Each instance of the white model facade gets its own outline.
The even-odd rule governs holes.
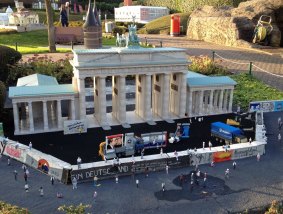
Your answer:
[[[20,78],[16,87],[10,87],[8,96],[12,99],[14,116],[15,134],[26,134],[64,130],[65,121],[80,121],[89,127],[101,127],[106,130],[111,130],[111,126],[120,125],[126,128],[135,123],[147,123],[154,126],[156,121],[166,121],[173,124],[175,119],[190,117],[228,113],[232,113],[233,91],[236,83],[228,77],[209,77],[191,72],[187,70],[188,63],[186,51],[182,49],[172,48],[109,48],[107,49],[93,49],[73,50],[74,58],[71,62],[73,69],[73,84],[59,85],[54,78],[38,74]],[[126,82],[126,76],[134,77],[135,96],[134,97],[135,109],[130,111],[126,110],[126,95],[127,91]],[[92,86],[93,98],[94,113],[87,115],[86,88],[86,81],[91,78],[93,82]],[[107,113],[107,93],[110,89],[112,100],[112,111]],[[63,114],[63,104],[67,103],[68,107]],[[112,80],[111,84],[106,82]]]
[[[141,23],[145,24],[153,20],[163,16],[169,15],[169,9],[165,7],[161,7],[141,6],[123,6],[125,7],[116,8],[114,9],[115,13],[115,22],[132,22],[134,17],[136,23]]]

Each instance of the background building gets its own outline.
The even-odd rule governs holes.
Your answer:
[[[138,23],[143,23],[145,24],[153,20],[163,16],[169,15],[169,9],[165,7],[160,7],[142,6],[122,6],[124,7],[116,8],[114,9],[115,17],[115,22],[131,22],[133,21],[133,17],[135,17],[135,22]]]

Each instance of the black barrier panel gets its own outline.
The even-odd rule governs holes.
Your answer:
[[[93,181],[94,176],[97,176],[98,179],[114,178],[117,175],[121,176],[126,175],[130,175],[133,173],[138,173],[136,174],[148,172],[165,170],[167,164],[171,168],[176,168],[181,167],[190,166],[190,160],[189,156],[181,156],[177,158],[179,159],[173,158],[164,158],[152,160],[146,160],[135,162],[135,164],[131,163],[125,163],[118,165],[109,165],[101,167],[94,167],[86,169],[75,170],[71,171],[71,178],[76,177],[77,181],[80,182]]]

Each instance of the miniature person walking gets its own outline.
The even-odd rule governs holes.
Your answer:
[[[93,196],[94,202],[96,202],[97,194],[96,190],[95,192],[94,190]]]
[[[77,159],[78,170],[79,168],[80,170],[81,166],[82,160],[79,156]]]
[[[225,172],[225,179],[229,179],[229,176],[230,172],[228,167],[227,170]]]
[[[161,148],[160,151],[160,155],[163,156],[163,148]]]
[[[204,177],[203,180],[203,188],[206,188],[207,177]]]
[[[40,192],[40,196],[43,197],[44,193],[43,191],[43,187],[40,187],[39,192]]]
[[[258,152],[257,156],[257,160],[259,163],[260,159],[260,154]]]
[[[96,175],[95,175],[93,179],[94,181],[94,187],[98,186],[97,185],[97,183],[98,179]]]
[[[169,172],[169,167],[170,166],[166,165],[166,173],[168,176]]]
[[[233,168],[235,171],[236,167],[236,161],[234,161],[233,164]]]
[[[52,185],[54,185],[54,181],[55,179],[52,175],[50,179]]]
[[[17,177],[18,173],[17,170],[14,170],[14,175],[15,181],[17,181]]]
[[[22,166],[23,171],[26,172],[27,167],[26,166],[24,163]]]
[[[210,151],[212,147],[212,144],[210,140],[209,142],[209,147]]]
[[[205,142],[203,142],[203,151],[205,148]]]
[[[164,194],[165,190],[165,182],[162,182],[162,191]]]
[[[26,183],[24,186],[26,192],[29,192],[29,185]]]
[[[140,180],[136,179],[136,187],[139,188],[139,181]]]
[[[174,154],[176,158],[176,161],[178,161],[178,152],[175,150]]]
[[[73,188],[74,189],[72,190],[77,189],[77,179],[74,177],[72,180]]]
[[[32,147],[32,142],[30,142],[29,144],[29,148],[31,151]]]
[[[27,174],[28,173],[24,172],[24,178],[26,184],[27,182],[27,177],[28,179],[27,175]]]
[[[142,149],[141,154],[141,159],[143,159],[144,153],[144,149]]]

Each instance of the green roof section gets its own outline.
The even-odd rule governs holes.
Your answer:
[[[62,84],[60,85],[52,85],[32,86],[25,87],[27,86],[25,86],[9,87],[9,98],[24,97],[44,96],[61,95],[69,95],[77,93],[74,89],[72,84]]]
[[[233,85],[233,86],[237,84],[234,80],[227,76],[207,76],[197,73],[190,71],[188,71],[187,78],[187,86],[192,87],[209,87],[218,86],[229,85],[229,86]]]
[[[17,86],[35,86],[52,85],[58,85],[58,83],[55,77],[44,75],[36,73],[37,74],[34,74],[20,78],[19,78],[17,82]]]

